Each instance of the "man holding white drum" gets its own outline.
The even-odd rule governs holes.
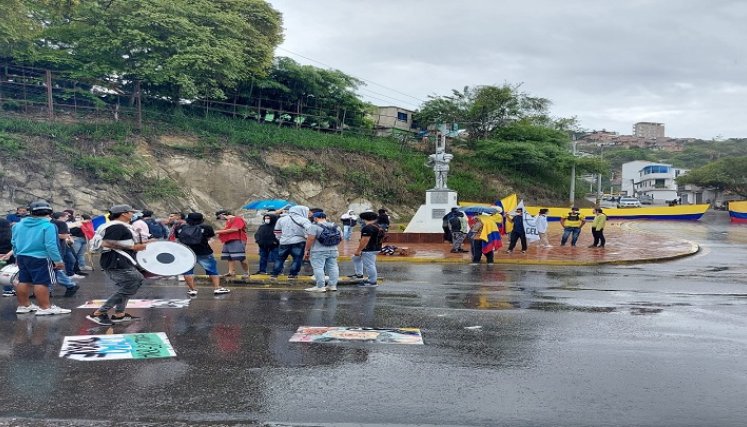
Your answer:
[[[146,244],[140,243],[135,243],[133,230],[130,224],[132,217],[137,211],[130,206],[125,204],[112,206],[109,211],[110,224],[106,224],[101,244],[102,250],[100,264],[105,273],[115,284],[117,291],[106,300],[104,304],[86,318],[100,325],[107,326],[137,319],[125,311],[129,299],[134,296],[143,283],[144,275],[136,268],[135,253],[146,249]],[[113,307],[116,313],[109,317],[108,313]]]

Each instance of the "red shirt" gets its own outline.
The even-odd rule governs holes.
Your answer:
[[[91,221],[83,221],[81,225],[81,230],[87,240],[91,240],[94,236],[95,233],[93,225]]]
[[[231,241],[238,240],[245,242],[247,241],[246,225],[245,221],[240,217],[236,216],[232,218],[227,220],[224,230],[227,229],[238,229],[238,231],[227,233],[222,233],[218,235],[219,239],[222,243],[226,243]]]

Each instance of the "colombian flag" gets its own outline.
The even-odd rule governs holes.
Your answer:
[[[502,247],[502,243],[499,229],[495,222],[489,217],[484,215],[480,218],[483,224],[479,239],[483,241],[482,253],[485,254],[498,250]]]
[[[515,193],[495,202],[495,206],[501,207],[503,214],[513,211],[517,207],[518,203],[518,198]],[[501,220],[502,226],[502,230],[503,234],[507,234],[511,232],[513,228],[513,224],[505,221],[505,215]]]

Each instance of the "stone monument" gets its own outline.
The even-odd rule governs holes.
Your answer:
[[[442,224],[442,219],[445,214],[449,212],[452,207],[457,206],[457,192],[448,188],[448,179],[449,163],[453,158],[453,154],[446,154],[446,138],[445,134],[440,134],[436,141],[436,153],[429,155],[426,165],[432,167],[435,175],[435,187],[426,191],[425,204],[421,205],[417,212],[405,229],[404,233],[443,233]]]

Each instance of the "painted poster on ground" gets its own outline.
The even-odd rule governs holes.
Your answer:
[[[419,328],[377,328],[355,327],[327,327],[301,326],[291,338],[289,342],[324,343],[361,342],[387,344],[423,344],[422,336]]]
[[[165,333],[147,333],[125,334],[72,336],[65,337],[59,354],[61,358],[84,361],[101,361],[134,359],[138,360],[175,357],[176,355]]]
[[[191,300],[189,299],[132,299],[128,301],[127,308],[132,309],[166,308],[183,308],[188,307]],[[98,308],[106,301],[102,299],[100,300],[89,300],[84,304],[77,308]]]

